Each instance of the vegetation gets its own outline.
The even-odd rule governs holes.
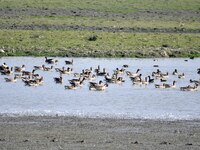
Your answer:
[[[83,0],[85,1],[76,0],[0,0],[0,50],[0,56],[27,56],[31,55],[36,56],[67,56],[100,57],[177,57],[200,56],[200,5],[199,0],[114,0],[110,1],[104,0]]]
[[[1,36],[0,45],[4,45],[2,48],[6,51],[6,55],[34,55],[41,56],[45,55],[58,56],[76,56],[111,57],[145,57],[149,56],[151,57],[168,56],[173,57],[197,54],[199,54],[200,42],[199,43],[200,34],[174,34],[160,33],[139,33],[135,34],[129,33],[113,33],[105,32],[83,31],[43,31],[39,30],[35,31],[25,30],[0,30],[0,38]],[[91,40],[89,39],[95,37],[95,40]]]

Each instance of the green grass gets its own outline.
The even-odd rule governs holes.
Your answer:
[[[0,55],[33,55],[38,56],[42,55],[57,56],[66,56],[64,55],[78,56],[119,57],[123,56],[126,57],[133,57],[137,56],[142,57],[148,55],[151,57],[155,55],[162,55],[164,49],[169,55],[174,57],[179,56],[192,55],[190,54],[199,55],[200,53],[200,34],[183,34],[151,33],[139,33],[135,34],[131,33],[113,33],[101,32],[79,31],[40,31],[18,30],[0,30],[0,42],[1,48],[5,48],[6,53]],[[88,37],[92,35],[97,35],[97,41],[88,41]]]
[[[6,7],[15,8],[31,7],[32,8],[36,7],[39,8],[48,8],[53,9],[51,8],[61,9],[59,8],[66,9],[90,9],[99,11],[120,12],[131,12],[149,10],[163,10],[178,11],[182,10],[199,11],[200,9],[200,4],[199,0],[141,0],[90,0],[0,0],[0,4],[1,2],[0,8]]]
[[[80,26],[99,27],[122,28],[141,28],[150,29],[154,28],[163,29],[172,29],[176,28],[193,29],[200,29],[200,21],[195,12],[200,12],[200,0],[0,0],[0,9],[8,8],[7,11],[16,9],[16,16],[0,16],[0,24],[5,26],[14,24],[19,25],[53,25]],[[28,55],[41,56],[47,55],[50,56],[79,56],[102,57],[153,57],[168,56],[172,57],[193,56],[200,56],[200,34],[187,34],[153,33],[124,33],[118,32],[114,33],[110,32],[74,31],[53,30],[49,31],[45,30],[37,30],[33,31],[27,30],[13,30],[15,29],[6,30],[2,29],[0,32],[0,48],[4,49],[7,53],[0,53],[0,56]],[[21,11],[17,11],[19,9],[23,10],[25,8],[31,8],[24,11],[37,11],[38,8],[44,8],[44,10],[53,9],[80,10],[87,10],[104,12],[125,13],[124,15],[131,15],[127,13],[148,11],[161,12],[157,14],[147,13],[143,16],[142,13],[134,18],[128,17],[119,17],[115,16],[105,17],[94,17],[91,15],[83,17],[79,16],[30,16],[25,12],[20,14]],[[170,13],[167,16],[162,14],[168,11],[173,12],[184,11],[186,15],[182,14],[176,16],[175,13]],[[88,41],[88,37],[93,35],[97,35],[97,41]],[[193,12],[188,14],[188,17],[186,12]],[[193,14],[196,14],[192,17],[189,17]]]
[[[30,24],[37,25],[69,25],[67,26],[73,25],[86,26],[105,27],[109,27],[116,28],[114,27],[140,28],[167,28],[172,29],[176,27],[176,28],[195,29],[200,29],[200,22],[193,20],[184,20],[186,21],[175,19],[164,19],[135,19],[131,19],[115,18],[93,17],[85,17],[65,16],[47,17],[39,16],[33,16],[33,17],[13,18],[0,18],[0,23],[3,24],[12,24],[14,23],[18,25],[32,25]]]

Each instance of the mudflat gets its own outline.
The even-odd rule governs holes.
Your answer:
[[[200,149],[200,120],[178,121],[149,120],[137,119],[127,119],[105,118],[81,118],[77,117],[55,116],[16,116],[18,117],[0,116],[0,150],[6,150],[10,149],[21,150],[27,149],[32,150],[42,150],[46,149],[50,150],[75,149],[107,149],[111,150],[122,149],[177,149],[183,150],[184,149]]]

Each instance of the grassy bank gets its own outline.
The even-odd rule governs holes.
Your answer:
[[[78,0],[16,0],[0,0],[0,49],[1,47],[0,56],[27,56],[31,55],[36,56],[72,56],[103,57],[177,57],[200,56],[200,3],[196,0],[142,0],[114,0],[110,1],[104,0],[86,0],[82,1]]]
[[[46,55],[53,56],[81,56],[104,57],[162,57],[160,56],[169,57],[181,57],[185,56],[194,55],[199,56],[200,52],[200,41],[199,43],[200,35],[198,34],[183,34],[151,33],[139,33],[135,34],[131,33],[114,33],[106,32],[84,31],[43,31],[39,30],[35,31],[27,30],[0,30],[0,42],[1,48],[5,49],[5,53],[1,53],[1,55],[13,56],[20,55],[29,55],[42,56]]]

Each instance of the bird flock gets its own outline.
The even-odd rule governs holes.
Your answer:
[[[44,77],[37,73],[35,73],[39,70],[49,72],[53,71],[58,73],[58,77],[53,77],[54,82],[57,84],[64,84],[63,75],[70,75],[71,79],[64,85],[64,88],[70,90],[74,90],[78,88],[83,86],[86,80],[89,80],[88,84],[89,90],[102,91],[106,90],[109,86],[109,84],[123,84],[125,81],[124,76],[127,76],[129,78],[133,85],[145,85],[154,84],[155,88],[170,89],[168,88],[177,88],[176,81],[174,81],[171,84],[167,83],[168,79],[172,76],[176,76],[180,79],[185,79],[185,73],[181,73],[176,69],[171,73],[167,72],[163,72],[159,69],[157,69],[146,77],[143,77],[141,73],[140,74],[141,69],[137,69],[136,71],[129,71],[129,65],[125,64],[119,68],[114,69],[112,73],[107,72],[105,68],[101,68],[99,64],[94,70],[91,66],[89,69],[84,69],[80,72],[75,73],[73,67],[74,63],[73,59],[71,60],[65,60],[65,66],[57,69],[55,64],[60,63],[57,59],[45,57],[44,62],[41,66],[33,66],[32,71],[27,71],[25,65],[19,66],[9,66],[4,62],[0,67],[0,71],[1,75],[4,75],[5,82],[9,82],[16,83],[20,78],[26,86],[39,86],[44,84]],[[197,91],[200,84],[200,80],[189,79],[190,84],[179,88],[182,91]],[[96,81],[98,76],[102,76],[102,80]],[[197,68],[196,73],[200,75],[200,68]],[[155,84],[155,80],[157,80],[161,83]],[[159,67],[157,64],[152,67]],[[48,66],[50,63],[50,67]]]

